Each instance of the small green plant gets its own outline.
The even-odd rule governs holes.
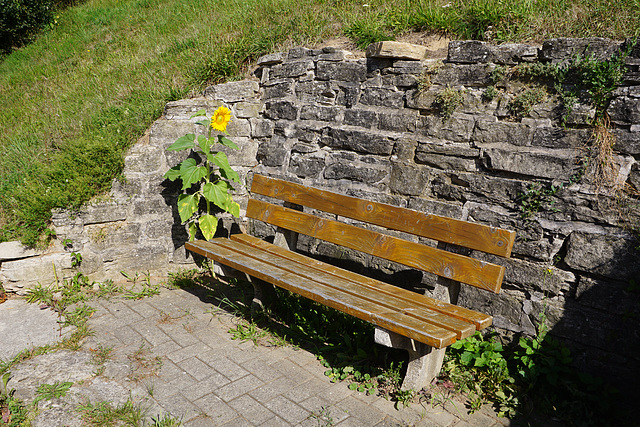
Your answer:
[[[437,61],[425,67],[423,71],[417,79],[418,93],[423,93],[427,91],[431,87],[432,83],[432,77],[439,73],[440,69],[443,65],[443,61]]]
[[[329,409],[325,406],[321,406],[320,411],[316,412],[312,412],[309,418],[316,420],[317,424],[316,423],[317,427],[330,427],[335,425],[335,422],[331,413]]]
[[[530,114],[535,106],[546,99],[547,93],[543,87],[539,86],[533,86],[535,87],[530,87],[524,90],[517,95],[509,102],[508,107],[509,111],[517,118],[522,118]]]
[[[443,120],[448,120],[459,106],[462,105],[464,99],[461,91],[448,86],[437,94],[434,101],[434,105],[440,112]]]
[[[413,389],[403,390],[398,389],[395,393],[396,404],[395,402],[396,409],[399,409],[399,405],[402,404],[404,408],[409,407],[414,398],[416,393]]]
[[[182,421],[175,417],[170,414],[164,414],[161,416],[152,417],[153,427],[178,427],[182,425]]]
[[[498,96],[499,92],[494,85],[489,85],[484,91],[482,95],[482,99],[487,102],[489,102],[496,98]]]
[[[72,382],[56,382],[53,384],[42,384],[37,388],[36,392],[36,396],[32,404],[35,406],[42,400],[50,400],[56,398],[60,398],[65,396],[73,384]]]
[[[500,65],[496,65],[489,73],[488,78],[492,86],[502,82],[507,76],[510,67]]]
[[[78,406],[77,411],[79,412],[84,425],[91,427],[98,427],[116,425],[125,425],[138,427],[144,426],[145,410],[130,400],[123,404],[115,407],[110,403],[105,401],[93,403],[87,401]]]
[[[230,110],[225,107],[219,107],[210,119],[205,116],[206,110],[197,111],[192,117],[206,117],[196,123],[206,127],[208,136],[202,135],[188,134],[175,141],[167,150],[172,151],[192,150],[204,157],[204,165],[198,167],[198,162],[193,158],[188,158],[168,171],[164,176],[171,181],[181,179],[183,193],[178,198],[178,213],[183,224],[187,223],[190,240],[194,240],[199,229],[207,241],[213,237],[217,228],[217,218],[213,215],[212,204],[238,218],[240,206],[234,202],[230,194],[233,189],[232,181],[240,185],[240,179],[237,173],[230,165],[226,154],[222,151],[215,151],[214,147],[218,144],[233,149],[238,149],[237,145],[220,133],[212,137],[212,131],[225,132],[227,125],[230,120]],[[199,205],[201,200],[205,201],[206,207],[203,214],[199,214]],[[195,192],[190,191],[195,184]]]
[[[241,322],[234,328],[229,329],[228,331],[232,336],[232,340],[240,340],[241,342],[252,341],[256,346],[258,341],[258,340],[266,336],[267,332],[259,328],[255,322],[251,321],[252,322]]]
[[[539,212],[544,209],[552,210],[554,202],[552,198],[563,188],[562,184],[557,186],[552,184],[547,188],[541,183],[535,182],[528,185],[527,191],[520,194],[517,199],[520,209],[520,215],[523,220],[529,220],[535,216]]]
[[[29,420],[29,409],[22,401],[14,396],[15,392],[15,389],[9,388],[8,383],[10,379],[11,375],[9,372],[4,372],[0,378],[0,425],[14,427],[22,426]]]
[[[71,258],[71,264],[72,268],[76,268],[80,266],[82,262],[82,256],[80,253],[76,252],[71,252],[70,256]]]

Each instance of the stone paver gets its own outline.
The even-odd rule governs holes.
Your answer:
[[[332,383],[323,374],[325,369],[312,354],[298,348],[268,346],[232,340],[228,330],[237,326],[237,319],[222,310],[212,315],[213,302],[193,291],[163,289],[159,296],[136,301],[116,299],[96,301],[92,305],[99,309],[88,322],[96,334],[87,339],[80,350],[75,352],[66,350],[38,356],[14,366],[9,386],[16,389],[19,396],[28,402],[34,399],[38,384],[71,381],[73,385],[65,397],[51,401],[40,401],[40,414],[34,421],[35,426],[81,425],[79,415],[73,408],[83,401],[123,403],[130,399],[148,410],[148,417],[170,414],[180,419],[186,427],[229,426],[315,426],[319,425],[356,426],[425,426],[450,427],[468,425],[499,427],[507,425],[486,409],[475,415],[467,415],[461,403],[454,408],[417,404],[397,410],[391,401],[349,390],[346,383]],[[97,348],[113,348],[112,357],[100,372],[93,361]],[[14,306],[0,305],[0,319],[11,319],[6,312]],[[9,341],[14,328],[3,324],[5,335]],[[4,354],[12,354],[3,348]]]

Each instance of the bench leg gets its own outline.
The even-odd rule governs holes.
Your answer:
[[[247,280],[252,284],[254,292],[251,307],[251,315],[254,316],[260,312],[268,311],[276,299],[275,289],[273,285],[269,283],[250,276],[246,275]]]
[[[413,390],[418,391],[428,386],[439,373],[442,367],[444,357],[446,348],[437,349],[426,345],[422,343],[416,343],[420,349],[416,350],[407,349],[409,354],[409,362],[407,366],[407,371],[401,387],[402,390]]]
[[[411,389],[417,391],[428,386],[441,370],[446,348],[438,349],[389,331],[379,327],[375,327],[375,342],[388,347],[403,349],[407,350],[409,354],[409,362],[407,366],[407,371],[401,387],[402,391]]]

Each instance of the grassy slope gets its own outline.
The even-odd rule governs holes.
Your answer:
[[[34,43],[4,58],[0,66],[0,241],[18,238],[35,245],[47,225],[51,208],[75,206],[108,189],[111,182],[121,171],[123,153],[161,113],[165,102],[199,91],[207,84],[240,77],[246,64],[260,55],[289,45],[308,44],[340,35],[347,29],[350,36],[363,45],[376,40],[389,38],[406,29],[445,30],[461,38],[483,38],[488,25],[492,25],[493,37],[503,41],[541,39],[557,36],[605,36],[615,38],[638,35],[640,9],[633,0],[557,1],[453,0],[450,7],[442,7],[446,2],[439,0],[374,1],[365,6],[361,0],[305,0],[303,8],[297,0],[88,0],[83,4],[61,13],[54,29],[45,33]]]

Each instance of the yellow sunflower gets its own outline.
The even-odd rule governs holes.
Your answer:
[[[227,124],[231,121],[231,114],[229,109],[221,105],[214,113],[211,119],[211,127],[216,130],[223,132],[226,131]]]

